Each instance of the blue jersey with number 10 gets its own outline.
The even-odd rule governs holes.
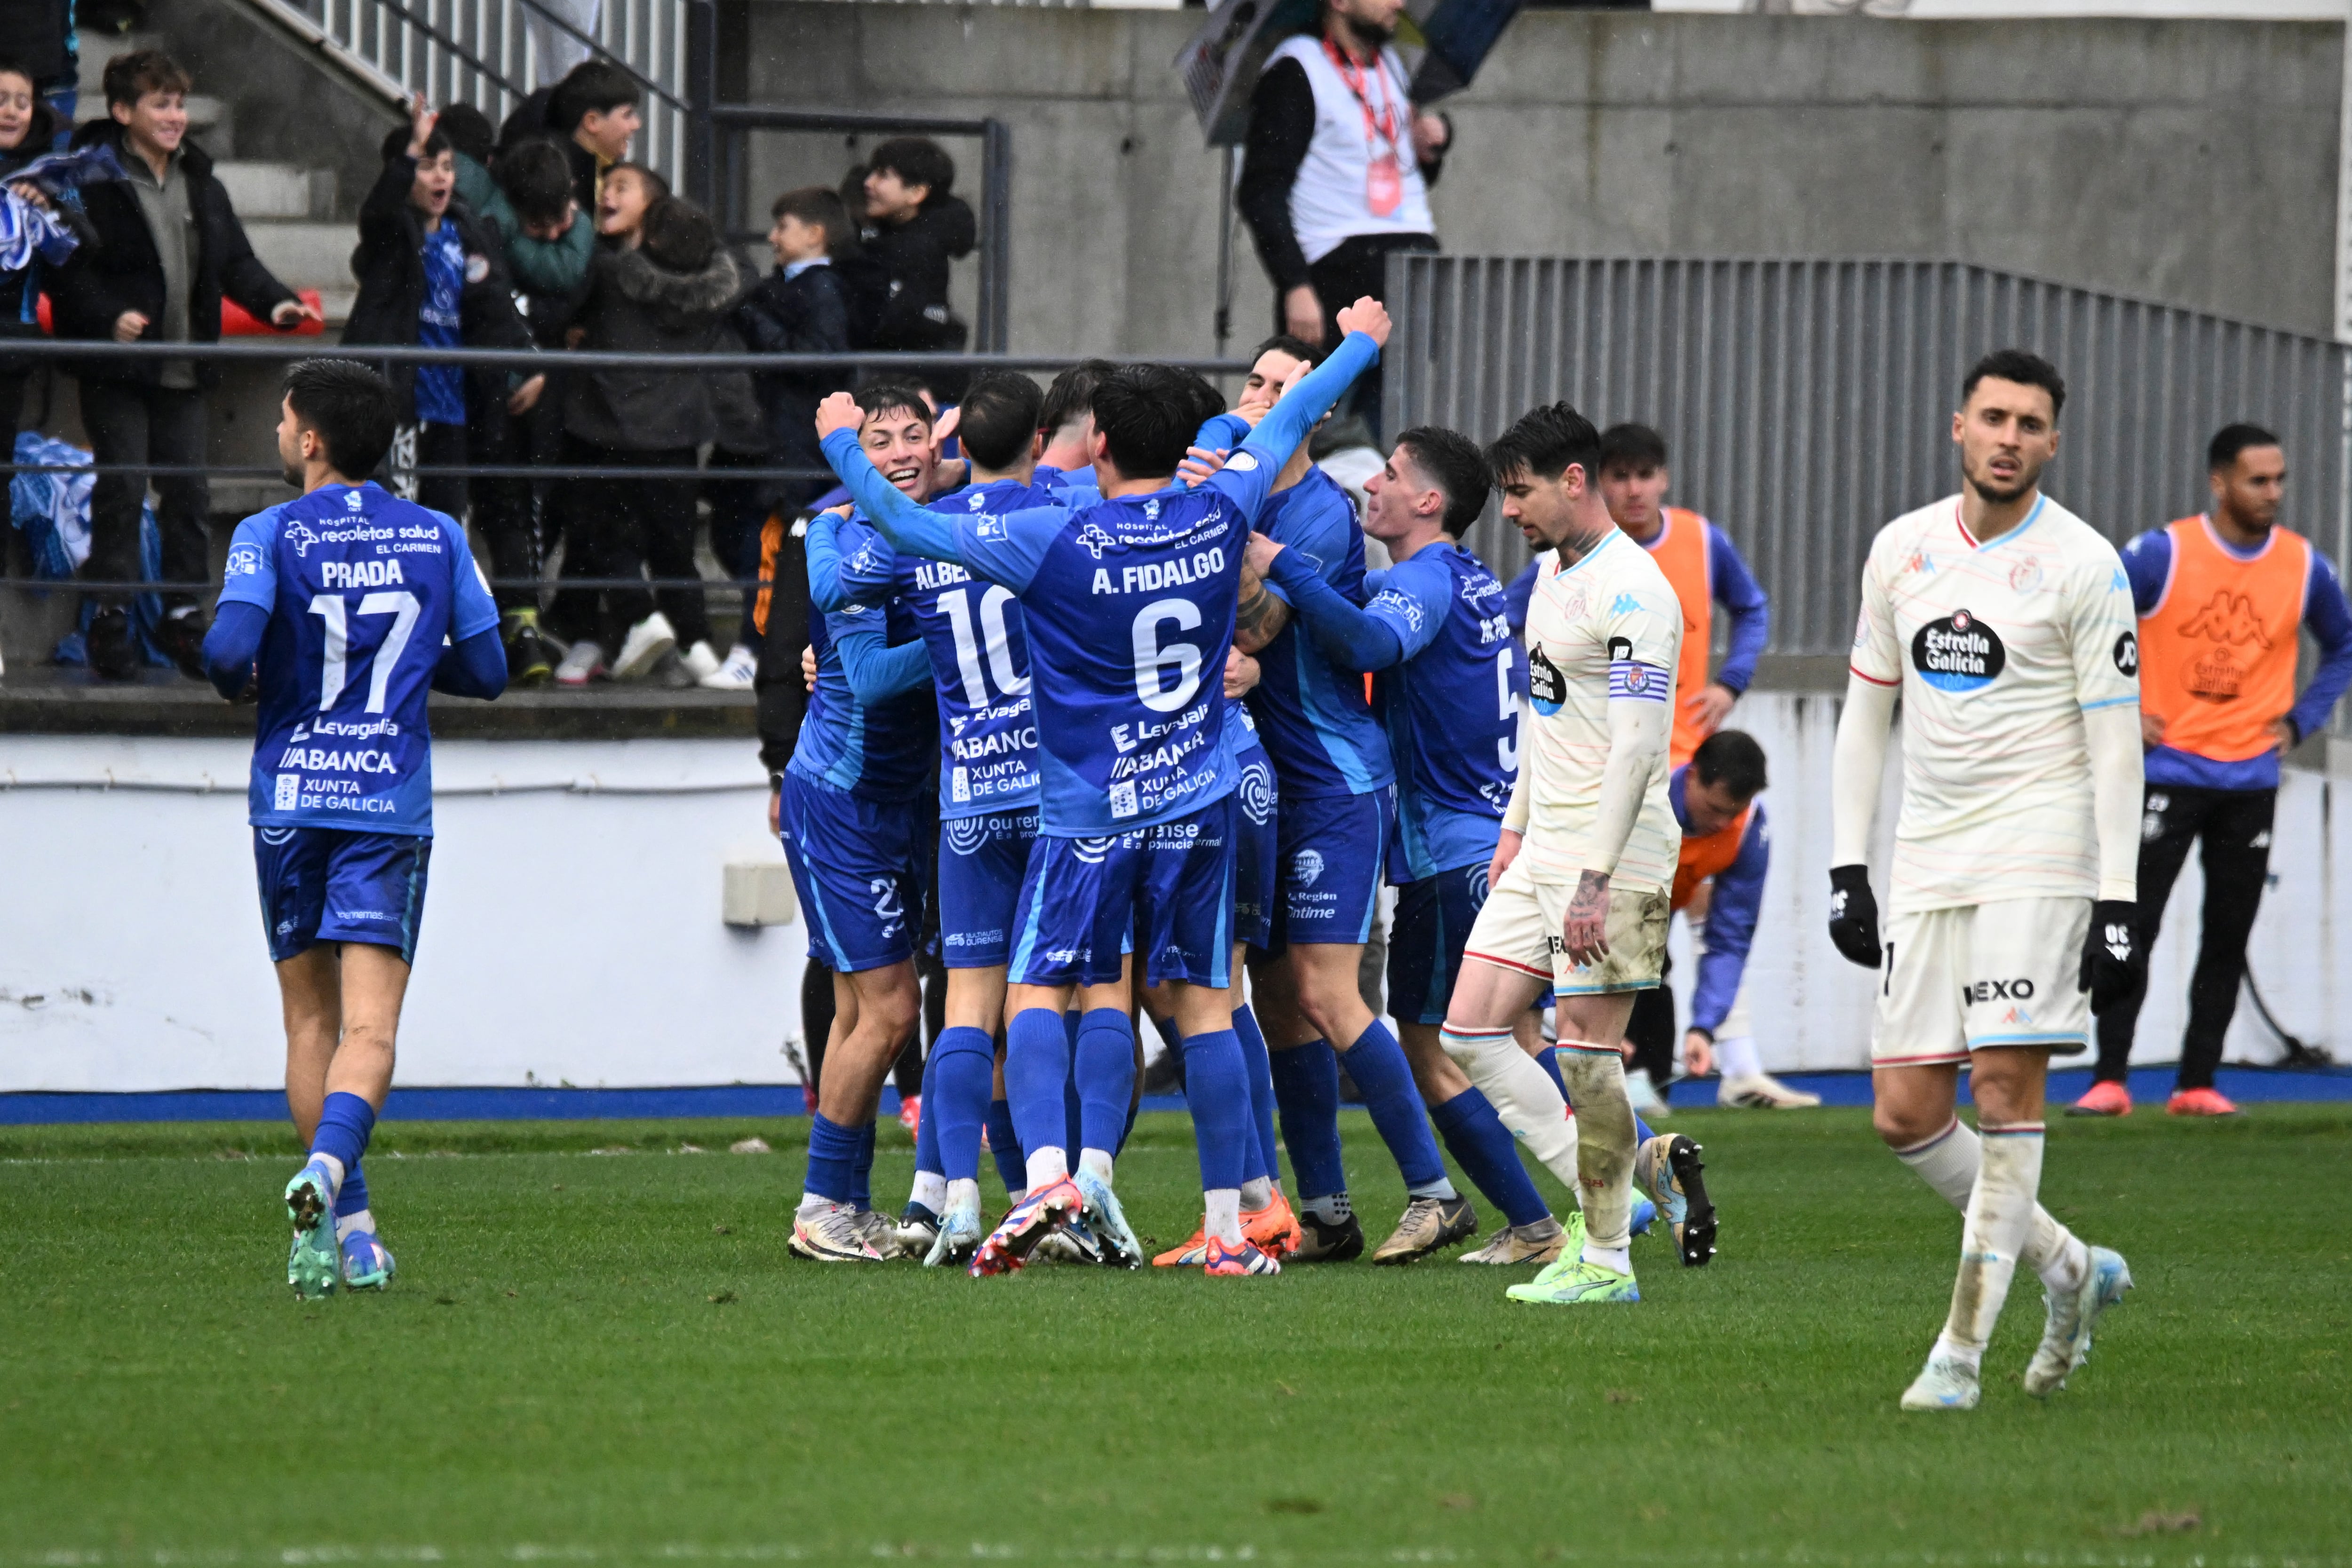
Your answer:
[[[1086,837],[1158,825],[1199,810],[1228,795],[1237,781],[1222,689],[1245,539],[1280,466],[1314,421],[1378,354],[1370,338],[1355,333],[1274,411],[1227,465],[1200,487],[1110,498],[1085,507],[1037,507],[1000,516],[926,513],[886,483],[845,429],[824,437],[825,455],[862,505],[900,549],[955,562],[1020,596],[1030,645],[1041,762],[1040,833],[1054,837]]]
[[[858,602],[881,603],[895,598],[909,612],[929,652],[937,690],[940,758],[940,810],[943,821],[1037,805],[1039,788],[1037,723],[1033,699],[1028,642],[1020,604],[1011,588],[977,579],[962,566],[898,552],[877,533],[868,532],[856,549],[844,550],[837,574],[842,592]],[[929,502],[927,510],[950,517],[996,517],[1049,503],[1044,490],[1000,479]]]
[[[257,655],[259,707],[249,789],[249,821],[256,826],[324,827],[425,836],[432,833],[430,744],[425,702],[446,639],[459,643],[498,625],[499,615],[458,526],[447,516],[395,497],[371,482],[356,486],[330,485],[243,520],[231,544],[220,601],[255,605],[269,616]]]

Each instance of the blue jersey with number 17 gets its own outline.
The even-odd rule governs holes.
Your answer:
[[[1036,806],[1039,795],[1038,747],[1028,643],[1021,606],[1011,588],[978,579],[961,565],[898,553],[880,534],[868,531],[857,548],[844,552],[836,576],[844,592],[860,602],[881,603],[895,598],[909,612],[929,650],[938,696],[940,747],[940,810],[942,821]],[[929,503],[925,509],[949,517],[994,517],[1049,503],[1045,491],[1007,479],[957,491]]]
[[[251,604],[269,616],[257,658],[260,701],[249,788],[249,821],[257,827],[301,826],[425,836],[432,834],[430,744],[425,702],[446,640],[460,642],[498,625],[500,617],[458,526],[446,515],[395,497],[372,482],[356,486],[329,485],[241,521],[230,547],[220,601]]]
[[[1232,635],[1244,541],[1281,465],[1312,423],[1378,354],[1370,338],[1354,333],[1270,415],[1224,467],[1201,486],[1110,498],[1077,509],[1052,505],[1000,515],[942,516],[918,508],[880,477],[846,429],[824,437],[825,455],[861,504],[902,549],[952,560],[1021,597],[1030,649],[1041,762],[1040,833],[1055,837],[1087,837],[1157,825],[1206,807],[1231,792],[1237,779],[1221,682]]]

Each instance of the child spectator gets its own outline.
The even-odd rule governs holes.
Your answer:
[[[454,152],[421,95],[413,104],[410,128],[390,133],[383,143],[383,172],[361,206],[360,240],[351,263],[360,286],[342,340],[346,345],[528,348],[530,340],[513,302],[498,235],[455,196]],[[390,377],[403,416],[388,464],[403,497],[457,517],[467,511],[467,487],[464,477],[440,474],[401,479],[414,468],[463,466],[467,461],[469,426],[480,423],[488,402],[502,416],[508,393],[505,372],[472,373],[455,364],[394,367]]]
[[[500,149],[509,148],[530,138],[551,135],[558,141],[570,162],[574,194],[583,210],[595,211],[602,195],[602,180],[608,171],[627,159],[631,141],[642,125],[642,91],[636,78],[616,63],[592,58],[575,67],[552,87],[540,89],[525,99],[500,128]]]
[[[597,218],[603,242],[569,340],[590,351],[713,352],[727,309],[742,287],[740,270],[720,245],[716,226],[699,208],[669,195],[659,177],[635,164],[620,164],[606,172]],[[565,376],[562,408],[565,463],[584,467],[695,467],[699,448],[720,434],[711,378],[690,372],[621,369],[580,371]],[[688,478],[573,480],[563,486],[566,521],[587,548],[595,575],[633,580],[648,568],[656,578],[694,579],[695,481]],[[587,625],[557,674],[562,684],[583,685],[604,664],[604,648],[618,643],[608,672],[615,679],[640,679],[682,643],[686,674],[698,681],[719,669],[701,589],[662,590],[624,589],[608,591],[603,621]]]
[[[730,325],[753,354],[848,352],[848,296],[833,261],[853,245],[848,213],[836,193],[818,185],[787,192],[774,202],[769,241],[777,267],[738,302],[730,315]],[[826,465],[814,434],[814,410],[825,394],[852,386],[852,373],[843,370],[760,371],[753,380],[765,427],[762,465],[824,471]],[[759,573],[761,528],[771,512],[789,517],[829,486],[825,478],[713,484],[713,550],[738,580],[753,580]],[[761,640],[748,594],[742,627],[724,665],[702,684],[720,689],[752,690]]]
[[[961,353],[969,331],[949,305],[950,262],[973,251],[977,225],[970,205],[950,193],[956,170],[950,154],[926,137],[886,140],[872,152],[863,181],[862,256],[845,269],[853,300],[852,340],[863,350]],[[940,389],[951,402],[961,390],[961,376]]]
[[[0,58],[0,182],[51,151],[55,136],[55,114],[37,94],[32,72],[16,62]],[[42,336],[37,317],[42,267],[38,246],[28,225],[20,240],[16,225],[11,223],[6,235],[0,238],[0,338]],[[0,413],[12,453],[31,361],[0,356]],[[52,203],[37,186],[19,183],[16,194],[54,215],[68,216],[72,209]]]

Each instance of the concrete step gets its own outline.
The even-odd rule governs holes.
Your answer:
[[[348,291],[357,287],[349,264],[358,238],[354,225],[305,221],[247,220],[244,226],[256,253],[273,273],[290,287]]]
[[[215,174],[222,182],[238,215],[246,221],[324,221],[333,217],[337,182],[332,169],[305,169],[290,163],[225,160],[215,163]]]

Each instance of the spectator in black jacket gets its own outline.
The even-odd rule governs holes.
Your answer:
[[[411,127],[386,136],[383,173],[360,209],[360,240],[351,264],[360,286],[342,340],[345,344],[529,349],[531,340],[515,304],[497,233],[454,196],[454,152],[421,96],[413,105]],[[395,487],[407,498],[458,517],[466,513],[468,490],[464,476],[440,474],[418,476],[415,469],[463,466],[467,462],[469,428],[480,431],[487,447],[502,444],[504,420],[512,403],[529,407],[545,385],[542,377],[523,382],[509,392],[505,371],[469,371],[463,366],[393,366],[390,377],[403,415],[386,464]]]
[[[698,207],[665,193],[639,206],[637,194],[662,190],[657,176],[625,163],[609,171],[599,227],[612,245],[597,257],[574,329],[578,346],[594,351],[712,352],[730,305],[742,289],[742,273],[720,244],[716,225]],[[619,369],[578,371],[564,377],[562,402],[566,464],[585,467],[695,468],[698,449],[720,434],[712,377],[688,372]],[[696,480],[680,477],[567,482],[564,514],[574,540],[585,539],[598,576],[635,580],[648,567],[656,578],[695,579]],[[615,679],[642,678],[673,649],[683,648],[686,674],[698,680],[718,671],[704,593],[700,589],[664,589],[656,598],[645,588],[607,591],[604,624],[572,627],[582,635],[556,675],[562,684],[579,685],[595,674],[605,649],[618,645],[607,672]]]
[[[56,115],[38,94],[32,71],[13,60],[0,57],[0,182],[53,149]],[[24,266],[0,272],[0,338],[37,338],[43,335],[37,315],[44,267],[37,252],[28,246]],[[13,357],[0,357],[0,420],[11,447],[22,415],[24,393],[33,361]],[[73,225],[79,214],[68,204],[55,203],[31,184],[20,184],[19,193]]]
[[[608,59],[590,59],[576,66],[552,87],[539,89],[524,99],[501,126],[499,147],[502,152],[531,136],[552,135],[563,148],[572,163],[575,196],[583,212],[595,212],[602,194],[602,180],[606,172],[627,159],[632,140],[642,127],[642,89],[634,75]]]
[[[86,125],[74,144],[110,143],[130,178],[89,186],[80,193],[91,235],[49,284],[57,337],[90,340],[210,343],[218,341],[223,296],[282,330],[320,317],[257,259],[207,155],[185,139],[188,74],[161,51],[141,50],[111,59],[102,78],[110,119]],[[213,365],[183,360],[89,361],[79,369],[82,419],[99,465],[156,463],[200,467],[206,460],[206,412],[202,392],[219,379]],[[89,577],[100,582],[140,580],[139,525],[149,476],[135,471],[101,476],[94,486]],[[163,571],[169,580],[194,583],[208,577],[208,486],[201,476],[158,478]],[[92,673],[110,680],[135,675],[139,661],[122,593],[99,591],[87,634]],[[184,674],[201,679],[203,632],[194,591],[167,592],[158,641]]]
[[[953,314],[949,300],[951,261],[971,254],[976,242],[976,220],[969,205],[950,193],[956,169],[947,152],[925,137],[887,140],[874,150],[863,178],[864,214],[860,256],[844,270],[852,298],[851,339],[857,348],[888,351],[962,352],[969,339],[966,324]],[[960,393],[963,377],[933,372],[926,381],[949,402]]]

